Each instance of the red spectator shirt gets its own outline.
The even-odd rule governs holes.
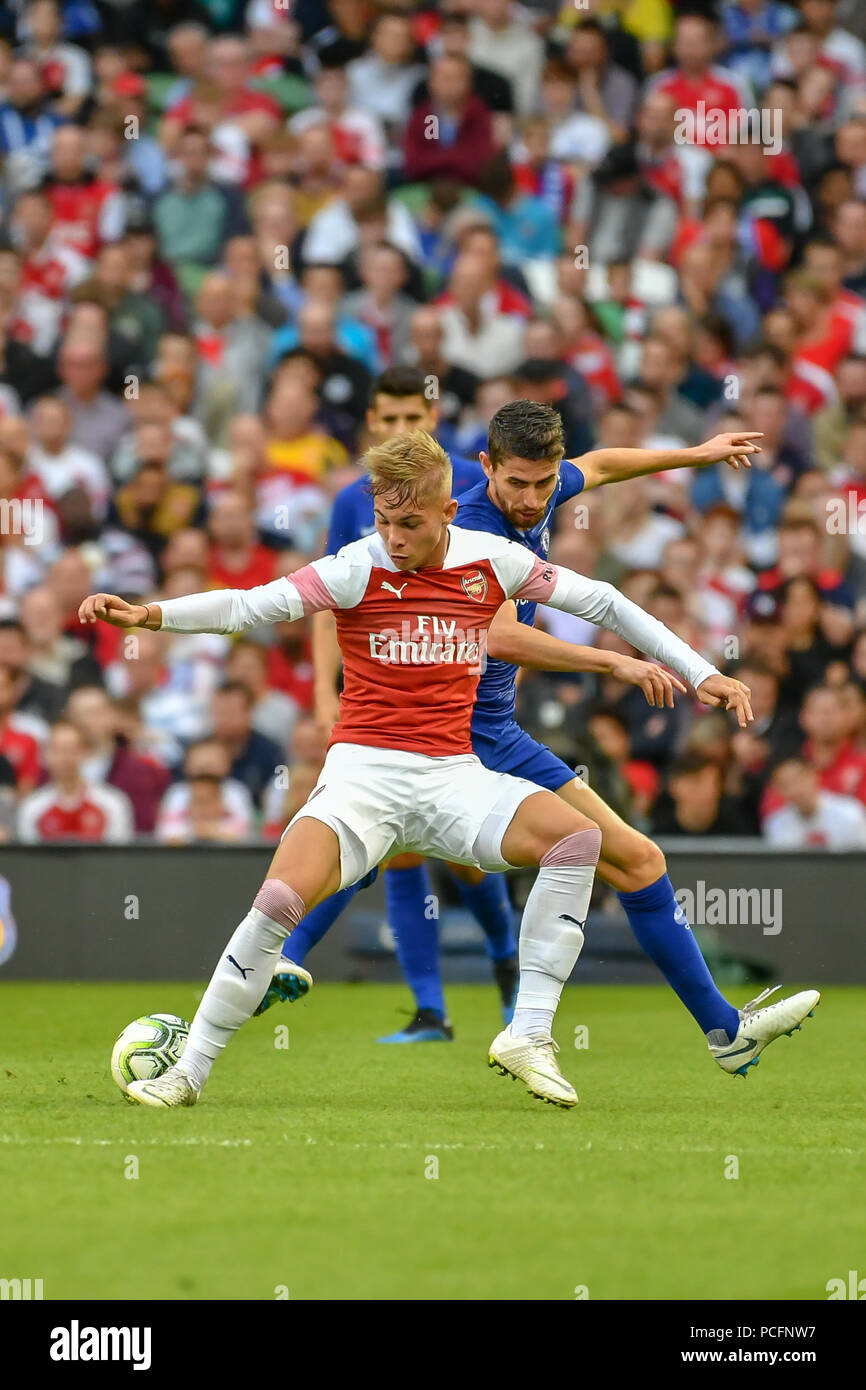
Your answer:
[[[243,569],[229,568],[221,561],[221,553],[218,547],[211,547],[209,560],[208,581],[208,588],[239,588],[246,589],[271,582],[275,574],[275,553],[263,545],[257,544],[252,548],[248,561]]]
[[[49,183],[45,189],[53,210],[52,231],[60,243],[71,248],[88,259],[94,258],[103,241],[101,220],[107,204],[120,196],[116,185],[98,180],[85,178],[79,181],[68,183],[58,180]]]
[[[15,773],[16,785],[19,790],[29,788],[36,785],[40,774],[40,761],[39,746],[36,738],[16,727],[14,713],[4,723],[0,723],[0,753],[7,758]]]
[[[262,112],[271,116],[278,122],[282,122],[282,111],[278,102],[266,93],[245,88],[220,104],[220,119],[230,123],[232,117],[242,116],[254,112]],[[248,188],[255,186],[263,178],[264,166],[261,151],[255,146],[251,146],[245,175],[241,186]],[[195,103],[193,97],[185,97],[167,112],[168,118],[187,126],[195,124]]]
[[[688,110],[698,115],[698,104],[703,103],[702,111],[709,120],[713,111],[720,110],[726,113],[748,107],[731,74],[720,68],[710,67],[699,78],[691,79],[676,68],[662,73],[649,85],[648,91],[663,93],[671,98],[677,111]],[[698,124],[695,134],[695,144],[701,146],[705,144],[703,131]],[[727,141],[717,141],[713,138],[711,146],[726,144]]]
[[[299,655],[291,657],[279,646],[268,649],[267,681],[269,688],[289,695],[303,711],[309,712],[313,705],[313,670],[309,642],[305,642]]]
[[[21,262],[21,276],[19,293],[10,330],[13,337],[30,345],[38,352],[43,351],[46,340],[52,347],[64,319],[70,292],[88,273],[88,263],[75,248],[52,236],[40,250]]]
[[[792,359],[789,375],[784,387],[785,396],[792,403],[811,415],[828,406],[836,403],[838,396],[832,371],[823,365],[816,362],[807,355],[799,354]]]
[[[282,113],[279,104],[274,98],[265,93],[244,88],[237,94],[220,104],[220,118],[224,120],[258,111],[265,112],[280,120]],[[184,97],[167,112],[168,117],[185,125],[193,124],[195,117],[195,102],[193,97]]]
[[[598,406],[603,409],[612,402],[618,402],[622,397],[622,387],[617,371],[614,355],[603,337],[593,331],[588,331],[574,344],[564,351],[564,360],[587,381]]]
[[[832,763],[822,768],[817,766],[814,762],[811,742],[807,740],[803,747],[803,757],[817,770],[821,787],[825,790],[855,798],[866,805],[866,752],[859,751],[851,741],[843,745]]]
[[[498,279],[491,290],[484,297],[484,306],[491,314],[514,315],[532,319],[533,311],[530,301],[516,288],[503,279]],[[451,290],[445,290],[435,298],[434,304],[444,306],[453,305],[455,301]]]
[[[126,824],[117,804],[122,799],[114,789],[85,784],[79,794],[71,797],[64,797],[52,783],[32,794],[25,804],[29,824],[39,841],[55,841],[69,839],[99,842],[120,839]]]

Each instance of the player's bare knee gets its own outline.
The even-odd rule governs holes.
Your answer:
[[[628,860],[622,867],[628,879],[628,887],[623,891],[638,891],[658,881],[666,872],[666,862],[664,854],[656,843],[635,831],[634,836],[634,846],[630,848]]]

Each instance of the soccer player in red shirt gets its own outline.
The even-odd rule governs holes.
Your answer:
[[[230,940],[199,1007],[182,1061],[155,1081],[132,1083],[129,1097],[152,1108],[194,1105],[217,1056],[258,1005],[283,941],[311,906],[362,877],[391,854],[411,850],[492,870],[537,865],[539,872],[524,909],[520,942],[520,987],[512,1023],[490,1044],[489,1064],[522,1080],[534,1095],[568,1109],[578,1097],[557,1066],[551,1027],[562,989],[579,956],[601,839],[598,825],[553,794],[525,780],[490,771],[472,752],[469,721],[485,655],[487,630],[502,602],[524,598],[610,624],[688,678],[706,679],[708,665],[679,639],[612,588],[551,564],[504,537],[455,527],[450,460],[433,438],[419,430],[370,449],[365,459],[374,499],[376,532],[257,590],[212,592],[155,604],[131,605],[113,595],[93,594],[80,606],[81,620],[182,631],[231,631],[333,608],[345,670],[340,712],[318,785],[288,826],[252,909]],[[725,702],[746,724],[750,714],[746,687],[714,672]],[[817,992],[807,991],[786,1002],[790,1028],[818,1002]],[[667,702],[683,683],[663,672]]]

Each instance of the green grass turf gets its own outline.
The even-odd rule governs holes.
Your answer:
[[[43,1277],[45,1298],[271,1298],[285,1285],[291,1299],[574,1299],[576,1286],[587,1286],[590,1299],[826,1298],[826,1281],[866,1267],[862,1070],[866,1028],[863,990],[832,988],[802,1032],[774,1043],[745,1081],[720,1074],[690,1019],[664,988],[570,988],[556,1024],[564,1069],[582,1094],[578,1109],[567,1112],[544,1105],[486,1067],[486,1047],[499,1027],[492,989],[452,986],[449,995],[456,1043],[377,1048],[372,1038],[396,1025],[406,992],[396,987],[320,985],[302,1004],[278,1007],[244,1028],[220,1063],[199,1106],[160,1114],[123,1103],[107,1072],[112,1039],[133,1017],[154,1010],[193,1015],[198,986],[5,984],[0,991],[0,1277]],[[289,1050],[275,1048],[275,1026],[289,1026]],[[589,1028],[587,1051],[572,1046],[577,1024]],[[124,1178],[131,1155],[138,1159],[139,1179]],[[739,1178],[725,1178],[731,1154],[739,1161]]]

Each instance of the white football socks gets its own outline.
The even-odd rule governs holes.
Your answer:
[[[270,879],[265,882],[249,912],[231,937],[206,989],[191,1025],[189,1037],[177,1069],[188,1077],[199,1092],[206,1082],[214,1062],[234,1034],[252,1015],[267,991],[285,938],[306,912],[303,902],[293,890],[279,880]]]
[[[568,836],[552,848],[541,861],[537,877],[526,903],[521,924],[519,943],[520,980],[514,1015],[508,1029],[510,1036],[549,1038],[562,991],[578,959],[584,940],[584,930],[601,843],[601,832],[593,827]]]

